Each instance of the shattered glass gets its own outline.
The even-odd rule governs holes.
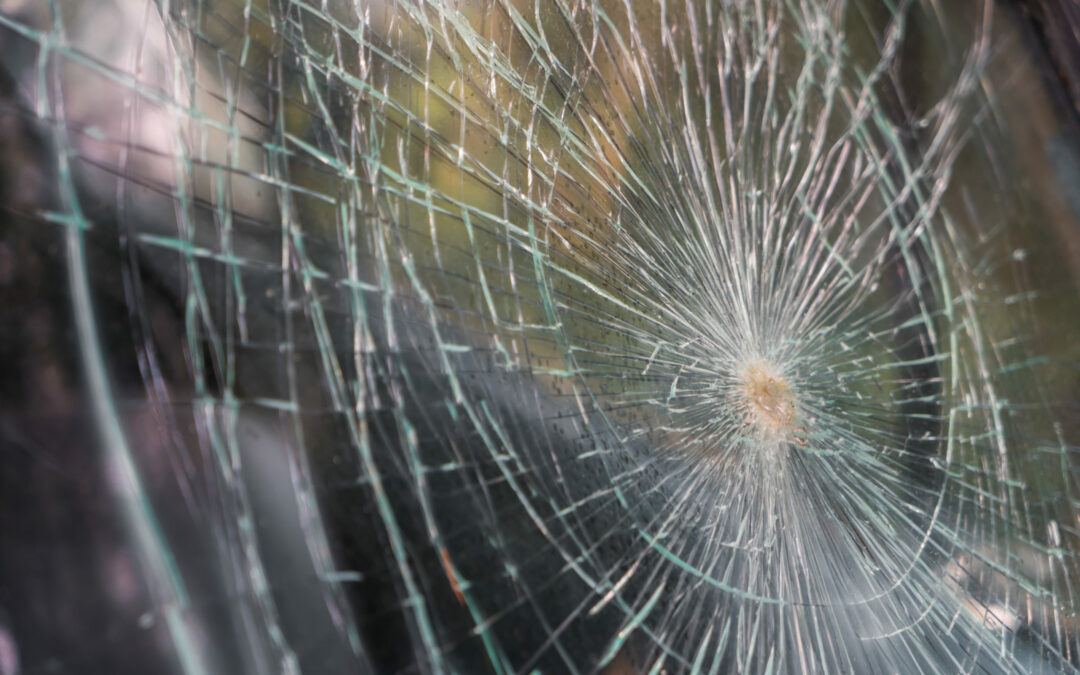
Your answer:
[[[0,0],[0,673],[382,673],[1073,672],[1080,668],[1080,461],[1080,158],[1077,12],[1053,1],[675,0]]]

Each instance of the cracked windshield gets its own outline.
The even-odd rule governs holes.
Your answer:
[[[1054,673],[1080,670],[1080,12],[1058,0],[0,0],[0,675],[88,673],[526,673]]]

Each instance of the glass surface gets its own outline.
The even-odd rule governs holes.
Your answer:
[[[0,650],[0,673],[384,673],[1071,672],[1080,668],[1080,463],[1080,146],[1077,134],[1080,15],[1066,1],[690,0],[0,0]]]

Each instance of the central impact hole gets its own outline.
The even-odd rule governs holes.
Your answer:
[[[741,396],[747,425],[752,426],[762,440],[773,441],[783,441],[788,440],[798,442],[796,418],[796,408],[791,388],[786,379],[765,364],[756,363],[744,370],[741,376]]]

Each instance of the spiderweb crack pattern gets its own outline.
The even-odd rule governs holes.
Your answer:
[[[955,17],[931,4],[812,0],[782,2],[201,0],[1,3],[0,27],[28,51],[26,100],[13,105],[49,143],[56,202],[31,216],[60,232],[80,353],[106,464],[121,477],[115,498],[181,671],[323,672],[348,667],[379,672],[1004,672],[1076,669],[1075,508],[1071,458],[1077,431],[1059,401],[1076,400],[1078,352],[1059,343],[1077,326],[1050,324],[1055,312],[1076,307],[1075,287],[1047,306],[1008,223],[1012,215],[971,203],[971,184],[955,176],[981,161],[1003,196],[1013,168],[988,141],[1010,113],[995,97],[995,3],[965,2],[970,27],[953,36]],[[944,46],[940,71],[916,88],[905,85],[915,38]],[[143,35],[134,45],[91,42],[84,28],[112,13]],[[99,324],[114,309],[131,321],[131,349],[101,342]],[[123,294],[98,293],[96,269],[123,270]],[[116,374],[124,357],[138,362],[127,385]],[[90,236],[112,242],[113,252],[96,257]],[[1054,353],[1073,375],[1051,378]],[[186,358],[170,367],[167,344]]]

